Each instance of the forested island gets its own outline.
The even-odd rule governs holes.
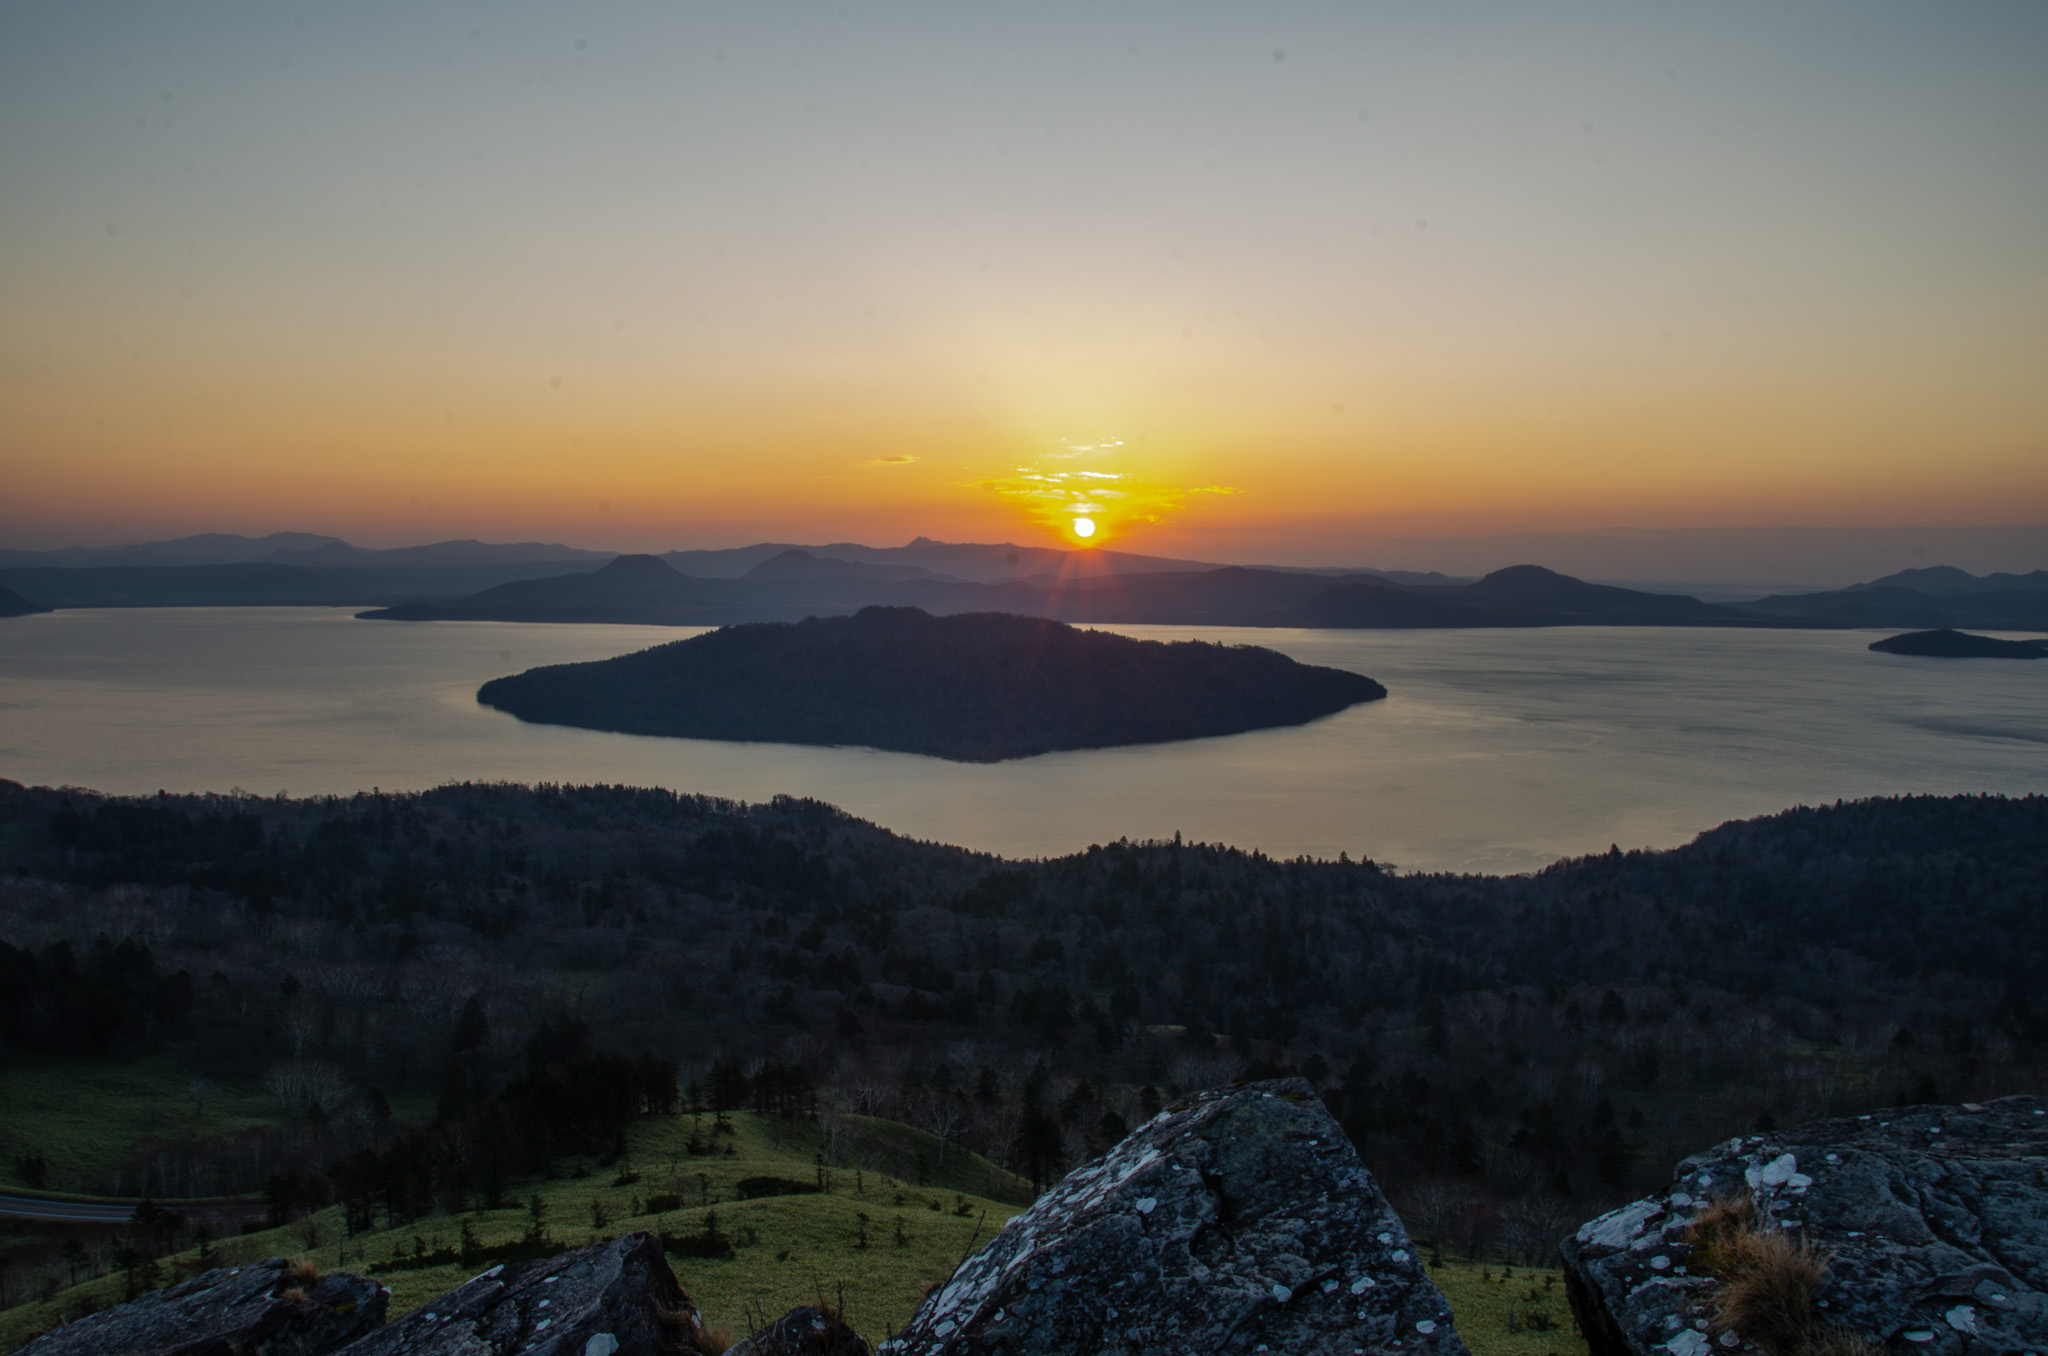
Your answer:
[[[1054,751],[1170,741],[1304,723],[1386,695],[1380,683],[1349,671],[1305,665],[1264,647],[1140,640],[1036,618],[982,612],[936,618],[916,608],[868,607],[851,616],[739,625],[609,660],[538,668],[483,684],[477,700],[526,720],[634,734],[823,745],[858,745],[986,763]]]

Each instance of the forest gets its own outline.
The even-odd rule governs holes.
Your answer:
[[[19,1185],[165,1199],[265,1192],[274,1216],[341,1198],[394,1219],[517,1193],[517,1179],[569,1154],[603,1163],[622,1123],[639,1114],[746,1107],[804,1117],[846,1112],[899,1119],[1046,1184],[1185,1091],[1288,1070],[1312,1081],[1421,1236],[1544,1250],[1570,1225],[1659,1182],[1682,1155],[1747,1128],[1906,1102],[1977,1099],[2041,1087],[2048,1003],[2038,983],[2048,945],[2048,797],[1878,798],[1721,825],[1673,851],[1608,851],[1514,878],[1404,873],[1375,861],[1280,860],[1216,844],[1117,841],[1054,860],[1012,861],[899,837],[811,800],[736,803],[625,787],[453,785],[425,793],[300,800],[188,795],[125,799],[0,782],[0,1058],[173,1059],[201,1081],[260,1080],[283,1110],[276,1123],[197,1141],[151,1143],[102,1180],[27,1180],[49,1145],[0,1143],[0,1169]]]

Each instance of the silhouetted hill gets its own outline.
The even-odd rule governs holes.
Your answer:
[[[870,607],[851,617],[742,625],[605,661],[540,668],[483,684],[477,700],[528,720],[639,734],[828,745],[864,745],[970,761],[995,761],[1058,750],[1168,741],[1303,723],[1385,695],[1385,688],[1360,674],[1303,665],[1265,648],[1146,641],[1072,628],[1057,622],[998,614],[967,614],[938,619],[916,609]]]
[[[1690,596],[1651,593],[1614,586],[1593,584],[1534,565],[1520,565],[1497,570],[1472,584],[1444,590],[1466,603],[1484,605],[1532,619],[1527,624],[1658,625],[1723,625],[1744,623],[1730,608],[1704,603]]]
[[[31,601],[10,589],[0,588],[0,617],[10,617],[48,612],[53,609]]]
[[[621,557],[616,566],[585,575],[507,585],[460,601],[362,613],[372,620],[600,621],[709,625],[850,613],[864,606],[911,606],[936,615],[999,611],[1080,623],[1375,628],[1596,625],[1774,626],[1835,623],[1767,617],[1686,597],[1589,584],[1539,567],[1512,567],[1467,585],[1402,585],[1370,572],[1342,576],[1244,567],[1077,575],[970,584],[905,566],[875,567],[788,550],[758,563],[739,579],[705,579],[674,573],[655,557]]]
[[[742,578],[755,580],[839,578],[844,579],[885,580],[922,579],[964,583],[956,576],[938,573],[920,566],[903,564],[877,564],[816,555],[808,551],[792,548],[769,558],[747,570]]]
[[[2001,572],[1979,577],[1952,566],[1936,566],[1904,570],[1860,585],[1851,586],[1848,591],[1889,588],[1911,589],[1927,595],[1942,595],[2009,592],[2048,592],[2048,570],[2035,570],[2023,575]]]
[[[561,575],[566,563],[556,560],[458,566],[416,566],[381,568],[281,564],[268,561],[230,564],[55,567],[47,566],[0,569],[0,585],[60,608],[291,605],[352,606],[460,599],[510,579]]]
[[[406,605],[358,614],[367,619],[410,620],[491,620],[603,622],[649,622],[659,624],[708,624],[699,618],[707,601],[706,583],[678,573],[658,556],[622,554],[598,570],[513,581],[449,603]]]
[[[49,550],[0,550],[0,568],[60,568],[174,566],[243,564],[271,559],[281,552],[313,550],[347,545],[337,538],[298,532],[279,532],[257,538],[225,533],[207,533],[176,539],[102,547],[68,547]]]
[[[1978,578],[1944,566],[1889,576],[1888,580],[1915,578],[1923,587],[1909,587],[1885,580],[1822,593],[1774,596],[1732,606],[1753,615],[1786,618],[1808,618],[1849,627],[1938,629],[1967,627],[1996,630],[2048,630],[2048,589],[2033,581],[2048,577],[2048,572]],[[1971,581],[1986,588],[1966,587]]]
[[[486,543],[467,538],[410,547],[378,549],[357,547],[337,540],[314,548],[279,550],[264,558],[277,564],[336,565],[383,570],[395,569],[486,567],[551,562],[588,562],[593,566],[613,558],[615,553],[578,549],[554,542]]]
[[[236,534],[208,533],[178,539],[105,547],[69,547],[50,550],[0,550],[0,569],[209,566],[262,563],[314,567],[404,570],[484,567],[537,562],[606,561],[616,553],[583,550],[556,543],[487,543],[467,539],[396,548],[361,548],[334,537],[296,532],[278,532],[257,539]]]
[[[2012,641],[1970,634],[1949,629],[1939,629],[1904,634],[1871,643],[1867,648],[1877,652],[1922,657],[1951,658],[2014,658],[2029,659],[2048,658],[2048,640],[2028,641]]]

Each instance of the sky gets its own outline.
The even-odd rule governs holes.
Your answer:
[[[322,531],[374,546],[463,537],[647,549],[784,541],[996,540],[1094,546],[1212,559],[1401,566],[1431,541],[1714,538],[1731,563],[1760,530],[1941,531],[2048,524],[2048,7],[2034,3],[1652,4],[1525,3],[1161,4],[221,4],[7,5],[0,31],[0,546],[100,543],[208,531]]]

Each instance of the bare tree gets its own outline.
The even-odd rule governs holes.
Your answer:
[[[907,1108],[912,1124],[939,1140],[938,1163],[942,1166],[946,1148],[967,1125],[967,1113],[957,1097],[927,1092],[912,1099]]]
[[[294,1059],[271,1067],[266,1076],[266,1084],[287,1114],[331,1111],[350,1094],[350,1084],[338,1068],[321,1062]]]
[[[1578,1213],[1562,1198],[1546,1193],[1514,1200],[1502,1208],[1501,1217],[1507,1244],[1527,1265],[1548,1265],[1556,1257],[1559,1244],[1578,1222]]]
[[[1461,1218],[1476,1204],[1477,1196],[1468,1188],[1447,1183],[1426,1181],[1410,1187],[1402,1193],[1401,1214],[1414,1236],[1440,1247],[1451,1242]]]

